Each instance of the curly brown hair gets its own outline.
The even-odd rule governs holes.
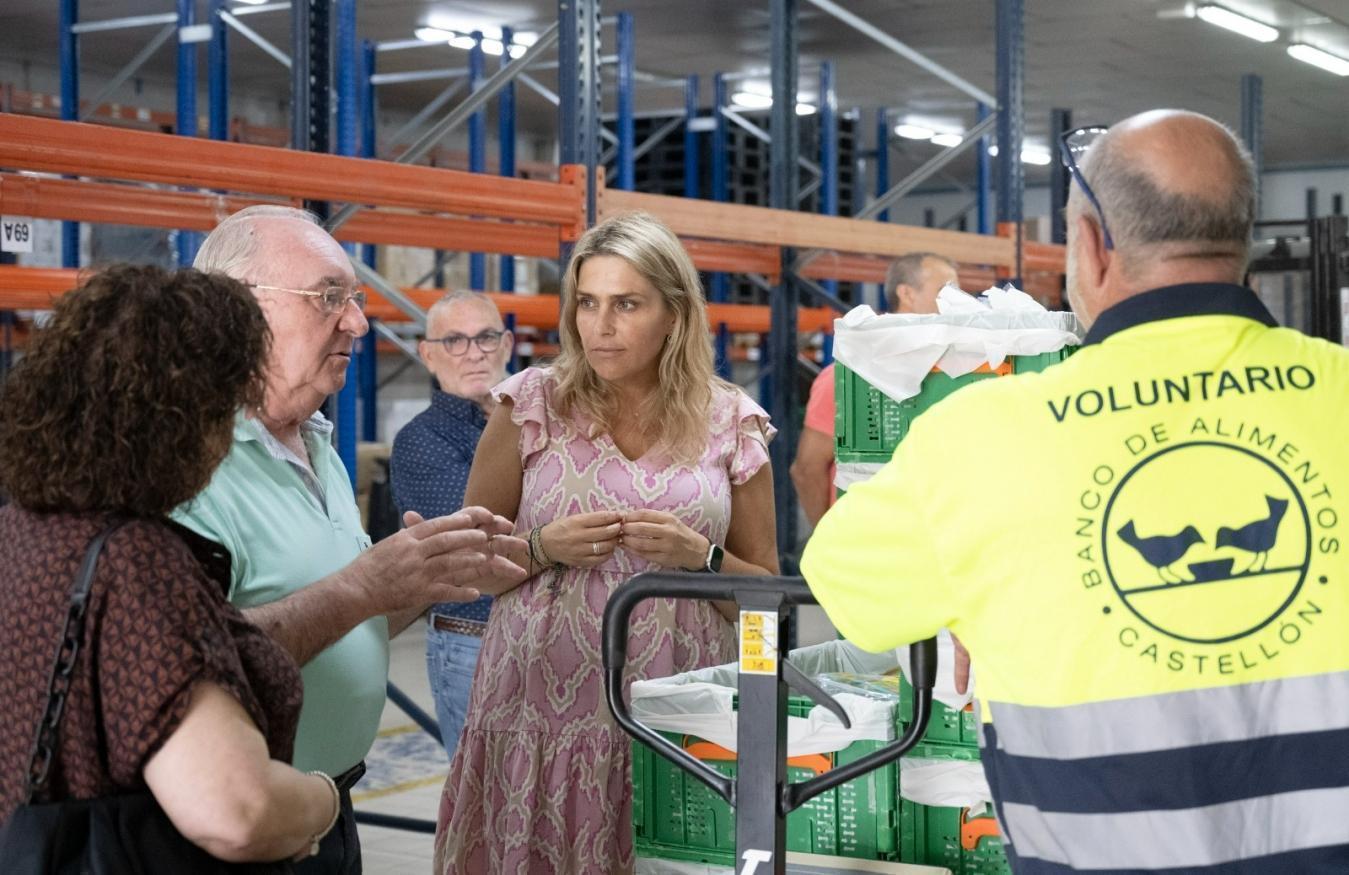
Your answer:
[[[260,404],[270,331],[252,292],[234,279],[187,269],[170,272],[154,266],[119,265],[101,271],[56,301],[50,322],[34,336],[26,354],[0,388],[0,487],[19,505],[31,511],[109,511],[143,517],[163,515],[201,491],[230,448],[235,411]]]

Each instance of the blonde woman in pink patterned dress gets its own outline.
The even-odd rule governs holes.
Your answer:
[[[563,280],[561,356],[552,368],[529,368],[494,389],[499,401],[479,444],[464,500],[516,520],[516,533],[531,540],[530,579],[495,602],[483,642],[466,725],[443,792],[436,841],[436,872],[475,875],[486,873],[628,873],[633,869],[629,738],[613,724],[604,701],[600,655],[601,616],[609,594],[631,575],[655,568],[704,570],[714,547],[724,548],[724,574],[771,574],[777,570],[774,508],[767,445],[774,433],[765,412],[736,387],[715,377],[703,295],[696,270],[673,232],[648,214],[632,214],[605,221],[580,239]],[[732,606],[690,601],[650,601],[633,614],[629,634],[629,679],[659,677],[734,660]]]

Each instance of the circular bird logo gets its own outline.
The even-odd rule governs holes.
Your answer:
[[[1294,599],[1306,578],[1311,558],[1311,524],[1303,498],[1286,472],[1252,450],[1215,442],[1192,442],[1166,448],[1142,460],[1121,479],[1106,506],[1101,533],[1104,564],[1111,583],[1125,605],[1144,623],[1171,637],[1197,643],[1219,643],[1247,636],[1273,621]]]

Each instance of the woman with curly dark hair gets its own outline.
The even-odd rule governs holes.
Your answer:
[[[236,411],[259,404],[270,333],[252,293],[233,279],[186,270],[170,273],[156,267],[120,266],[103,271],[57,301],[51,318],[0,389],[0,487],[12,501],[0,513],[0,700],[0,821],[7,821],[22,804],[91,799],[148,791],[182,836],[214,856],[229,861],[268,861],[306,856],[337,817],[339,795],[328,776],[297,772],[288,763],[302,697],[299,669],[285,652],[226,602],[230,557],[221,548],[168,520],[167,513],[202,490],[230,447]],[[35,737],[47,705],[53,656],[61,645],[72,583],[90,542],[109,530],[89,594],[78,653],[44,782],[29,791]]]

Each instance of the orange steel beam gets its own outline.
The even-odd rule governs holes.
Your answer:
[[[39,309],[50,309],[53,300],[78,284],[79,272],[73,269],[21,267],[0,264],[0,309],[16,310]]]
[[[1059,244],[1050,244],[1035,242],[1023,242],[1023,273],[1039,272],[1064,274],[1066,270],[1066,246]]]
[[[1009,265],[1014,263],[1013,242],[1005,238],[779,210],[609,189],[600,200],[603,217],[640,209],[658,216],[678,234],[723,240],[896,257],[913,251],[932,251],[964,264]]]
[[[249,205],[274,201],[74,180],[55,179],[0,173],[0,213],[38,218],[208,231],[226,216]],[[374,210],[363,211],[338,230],[336,238],[348,242],[403,245],[551,258],[559,254],[560,236],[558,226],[454,218]]]
[[[0,309],[49,309],[54,299],[77,285],[81,272],[73,269],[23,267],[0,264]],[[518,323],[546,329],[556,328],[559,317],[559,300],[557,296],[502,293],[485,293],[496,305],[502,314],[515,314]],[[763,333],[769,330],[771,316],[769,306],[709,303],[707,307],[709,323],[714,326],[724,323],[731,332]],[[831,331],[836,313],[826,308],[801,308],[798,327],[804,332]],[[379,295],[372,294],[364,311],[369,316],[391,322],[408,320],[405,314]],[[443,295],[445,291],[407,288],[404,292],[424,310]]]
[[[123,179],[336,202],[368,204],[547,223],[574,229],[584,224],[583,201],[576,185],[529,181],[442,169],[244,144],[221,142],[0,113],[0,166],[112,179]]]
[[[1022,239],[1022,271],[1025,275],[1033,272],[1065,274],[1066,270],[1066,247],[1061,244],[1053,244],[1030,241]],[[996,230],[999,236],[1011,242],[1016,238],[1016,223],[999,223]]]
[[[681,241],[695,264],[700,270],[724,272],[755,273],[766,275],[775,283],[780,269],[779,247],[769,245],[734,243],[686,237],[681,236]]]

